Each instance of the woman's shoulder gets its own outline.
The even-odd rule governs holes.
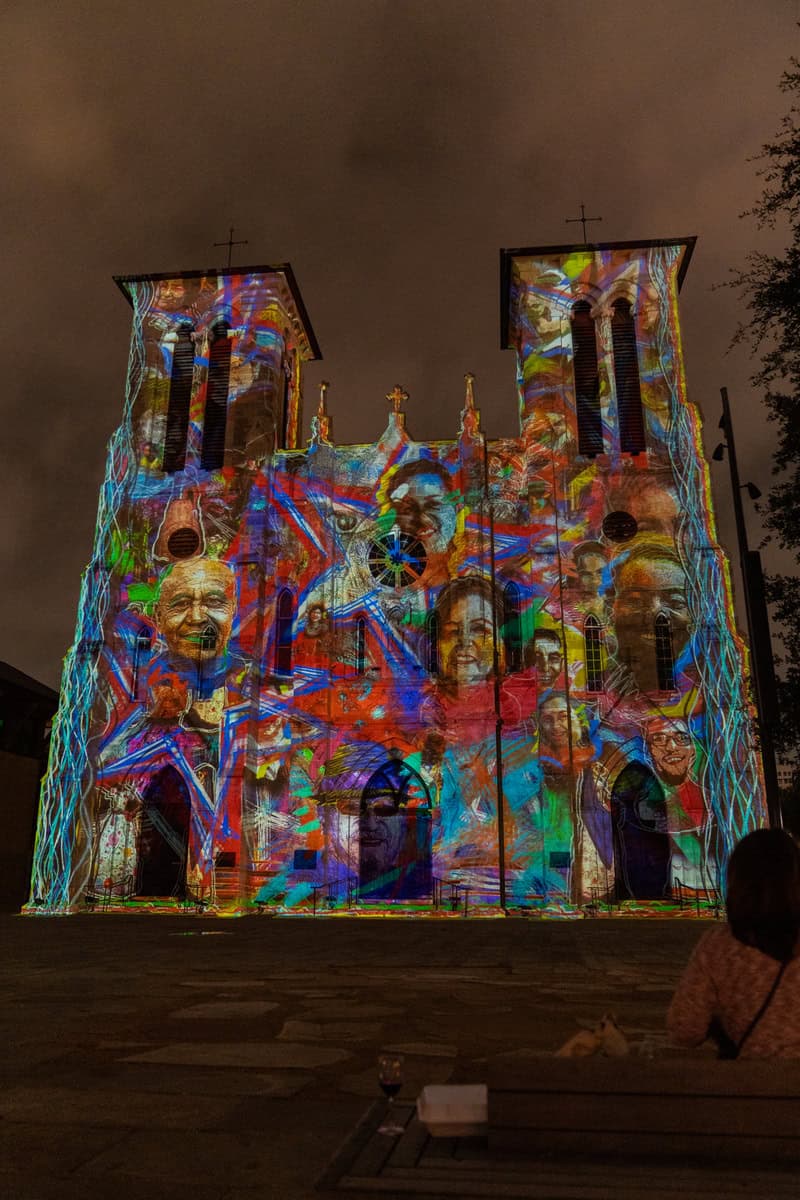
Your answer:
[[[696,956],[710,963],[719,963],[734,964],[749,971],[758,973],[774,966],[775,960],[755,946],[748,945],[734,936],[729,924],[723,923],[705,932],[699,940],[694,951]],[[791,964],[800,968],[800,946],[792,958]]]
[[[745,955],[750,948],[737,940],[732,933],[728,924],[722,923],[708,930],[702,935],[695,947],[695,956],[711,961],[727,960]]]

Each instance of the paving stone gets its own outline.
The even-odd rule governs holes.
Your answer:
[[[306,1088],[315,1078],[312,1074],[304,1074],[297,1070],[288,1069],[265,1073],[243,1070],[230,1071],[217,1068],[206,1069],[192,1065],[182,1067],[171,1064],[133,1063],[116,1063],[116,1072],[110,1082],[115,1089],[154,1092],[158,1094],[187,1094],[203,1097],[207,1103],[217,1097],[237,1097],[260,1096],[275,1098],[287,1098]]]
[[[459,1051],[456,1045],[421,1042],[401,1043],[393,1042],[385,1047],[386,1050],[393,1050],[410,1056],[431,1057],[455,1057]]]
[[[2,1173],[0,1184],[2,1194],[13,1200],[87,1200],[87,1182],[76,1177],[52,1174],[47,1176],[39,1175],[31,1177],[30,1170],[16,1170],[12,1168]],[[142,1179],[124,1175],[104,1176],[97,1190],[97,1197],[114,1196],[121,1200],[142,1195]],[[191,1200],[228,1200],[232,1193],[225,1182],[192,1182]],[[148,1180],[146,1188],[146,1200],[176,1200],[176,1190],[174,1181]],[[286,1193],[279,1198],[268,1191],[261,1190],[257,1200],[287,1200]]]
[[[284,1068],[312,1069],[337,1063],[350,1057],[349,1051],[331,1046],[322,1047],[289,1043],[240,1042],[236,1043],[176,1043],[162,1046],[138,1055],[128,1056],[122,1061],[148,1063],[171,1063],[177,1065],[188,1065],[251,1068],[255,1069]]]
[[[364,1003],[338,1003],[329,1005],[318,1005],[314,1007],[303,1008],[301,1019],[310,1021],[353,1020],[366,1020],[384,1018],[393,1018],[404,1015],[406,1010],[395,1005],[387,1005]]]
[[[352,1042],[373,1041],[378,1039],[383,1028],[382,1023],[352,1022],[309,1022],[302,1020],[291,1019],[286,1021],[277,1036],[279,1040],[292,1041],[327,1041],[331,1039],[338,1041]]]
[[[72,1171],[101,1152],[113,1146],[120,1138],[119,1132],[112,1129],[95,1129],[73,1125],[59,1126],[51,1122],[43,1123],[3,1120],[0,1124],[0,1160],[5,1171],[18,1172],[23,1176],[30,1173],[31,1163],[35,1162],[37,1173],[55,1175]],[[7,1190],[3,1193],[10,1198],[15,1197],[15,1192]]]
[[[170,1019],[234,1019],[246,1021],[260,1017],[280,1006],[277,1002],[259,1001],[220,1000],[190,1006],[170,1013]]]
[[[225,1117],[225,1110],[216,1105],[213,1110],[202,1103],[202,1098],[192,1094],[158,1096],[151,1092],[117,1091],[113,1089],[89,1090],[60,1086],[10,1087],[0,1095],[0,1113],[9,1124],[28,1122],[45,1124],[101,1127],[171,1129],[217,1129]]]
[[[226,1196],[236,1186],[246,1185],[259,1188],[263,1200],[286,1200],[287,1196],[313,1197],[313,1181],[328,1156],[319,1136],[324,1130],[321,1120],[298,1128],[289,1142],[295,1157],[291,1173],[297,1182],[306,1180],[303,1190],[276,1190],[276,1168],[286,1152],[287,1138],[280,1125],[255,1130],[215,1131],[192,1134],[185,1131],[137,1131],[88,1162],[72,1178],[83,1186],[74,1196],[115,1194],[109,1186],[109,1180],[120,1179],[125,1189],[116,1191],[117,1196],[151,1196],[150,1181],[156,1181],[161,1190],[157,1195],[172,1198],[197,1195],[197,1190],[215,1181],[218,1191],[213,1195]]]
[[[232,979],[228,977],[223,979],[207,979],[181,980],[179,986],[204,990],[215,990],[219,989],[223,992],[230,991]],[[244,988],[264,988],[268,986],[267,981],[258,979],[254,980],[244,979],[236,979],[236,986],[237,990]]]

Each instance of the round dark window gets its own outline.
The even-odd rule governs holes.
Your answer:
[[[602,531],[607,538],[614,542],[625,542],[636,535],[638,528],[635,518],[629,513],[625,511],[616,511],[607,515],[602,522]]]
[[[426,564],[426,551],[420,541],[394,527],[388,533],[376,537],[369,546],[368,565],[371,574],[378,584],[388,587],[398,588],[408,586],[418,580],[424,572]]]
[[[200,538],[198,532],[190,527],[183,527],[176,530],[168,537],[167,547],[169,554],[176,559],[185,559],[196,554],[200,546]]]

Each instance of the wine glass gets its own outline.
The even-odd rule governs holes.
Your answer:
[[[398,1123],[394,1117],[393,1103],[395,1095],[400,1091],[403,1081],[403,1055],[395,1052],[387,1052],[378,1056],[378,1077],[379,1083],[384,1093],[388,1098],[387,1110],[383,1122],[378,1130],[380,1134],[391,1136],[400,1136],[404,1131],[404,1127]]]

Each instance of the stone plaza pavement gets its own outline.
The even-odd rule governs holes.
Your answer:
[[[539,920],[520,918],[418,920],[338,916],[223,919],[97,912],[68,918],[0,916],[3,947],[2,1019],[6,1076],[0,1095],[1,1194],[15,1200],[69,1200],[73,1197],[144,1198],[148,1200],[298,1200],[318,1196],[313,1184],[378,1092],[374,1060],[382,1047],[403,1049],[408,1077],[401,1096],[412,1098],[424,1083],[481,1081],[488,1057],[515,1049],[554,1050],[583,1023],[612,1010],[633,1042],[652,1035],[658,1053],[669,996],[691,949],[709,922],[697,919],[632,919]]]

